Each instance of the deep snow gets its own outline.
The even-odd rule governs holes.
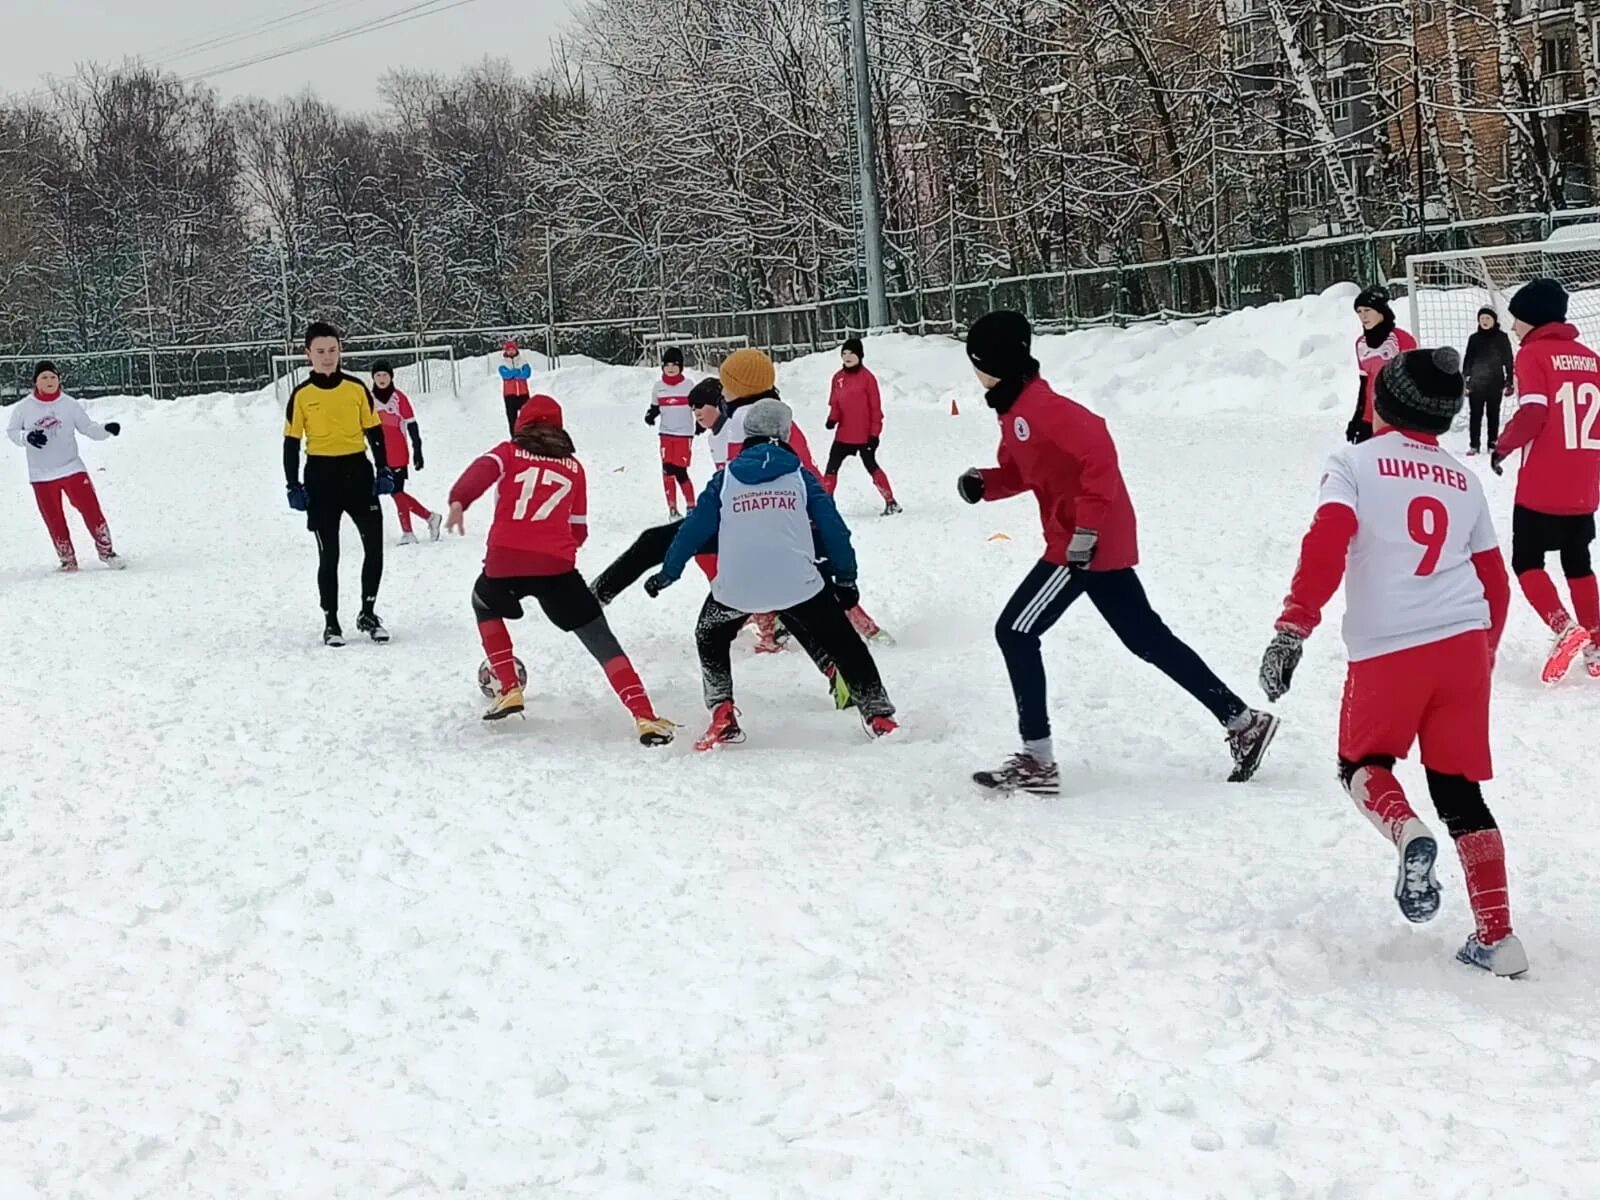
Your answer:
[[[983,802],[964,780],[1013,748],[1013,709],[990,625],[1040,549],[1031,501],[966,508],[953,492],[959,470],[992,461],[995,429],[954,343],[892,337],[868,345],[889,412],[882,456],[908,511],[888,521],[858,464],[846,465],[839,499],[856,532],[866,604],[900,642],[878,656],[906,732],[875,746],[831,706],[801,655],[735,661],[749,744],[712,757],[688,749],[704,720],[690,635],[703,586],[694,572],[656,603],[635,590],[610,611],[661,711],[687,726],[677,747],[648,753],[579,645],[532,618],[513,629],[533,677],[528,721],[482,727],[469,595],[487,515],[473,510],[466,541],[393,548],[380,604],[395,643],[321,648],[310,537],[282,500],[278,403],[264,395],[93,404],[124,436],[85,448],[128,571],[59,578],[11,446],[0,538],[0,763],[0,1197],[1078,1197],[1538,1198],[1593,1196],[1600,1173],[1600,956],[1593,753],[1600,684],[1537,685],[1545,638],[1519,598],[1499,667],[1495,733],[1501,779],[1488,792],[1507,832],[1514,915],[1535,969],[1514,985],[1473,974],[1450,958],[1471,924],[1454,861],[1443,864],[1447,907],[1433,926],[1408,928],[1390,900],[1391,854],[1334,783],[1333,738],[1342,660],[1335,611],[1310,647],[1273,753],[1256,784],[1228,787],[1225,745],[1202,709],[1122,650],[1085,605],[1046,639],[1067,792],[1058,802]],[[1047,375],[1110,418],[1141,519],[1144,580],[1159,610],[1247,698],[1329,450],[1344,427],[1353,387],[1351,289],[1206,323],[1078,333],[1042,345]],[[590,575],[663,511],[645,372],[580,362],[539,380],[562,400],[591,481]],[[427,504],[503,429],[497,386],[468,368],[463,395],[418,398],[429,464],[412,489]],[[785,366],[780,381],[819,451],[830,356]],[[1507,534],[1513,478],[1486,480]],[[357,553],[347,532],[345,588],[353,596]]]

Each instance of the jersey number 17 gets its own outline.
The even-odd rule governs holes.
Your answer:
[[[520,485],[521,491],[512,513],[513,519],[519,521],[526,519],[541,521],[548,519],[572,490],[573,481],[562,472],[541,467],[533,467],[516,476],[512,482]],[[554,490],[530,513],[530,509],[541,484],[549,484]]]

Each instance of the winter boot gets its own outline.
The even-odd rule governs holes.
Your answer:
[[[343,647],[346,643],[340,624],[336,617],[330,615],[326,617],[323,639],[326,647]]]
[[[731,701],[724,701],[716,706],[705,734],[696,743],[696,751],[707,751],[722,745],[742,743],[745,739],[744,732],[738,723],[738,712]]]
[[[1412,819],[1405,822],[1399,837],[1399,869],[1394,893],[1397,904],[1407,920],[1415,924],[1427,923],[1437,915],[1441,902],[1439,885],[1434,870],[1438,852],[1437,840],[1420,820]]]
[[[1554,646],[1544,666],[1541,677],[1545,684],[1552,685],[1564,679],[1579,656],[1591,641],[1589,633],[1576,624],[1569,624],[1556,638]]]
[[[1025,751],[1011,756],[1002,767],[994,771],[979,771],[971,777],[977,785],[989,791],[1009,794],[1020,791],[1039,796],[1055,797],[1059,795],[1059,771],[1056,763],[1042,764]]]
[[[433,513],[427,519],[430,541],[437,542],[441,539],[444,520],[444,515],[439,513]]]
[[[1517,978],[1529,971],[1529,963],[1523,946],[1514,934],[1509,935],[1492,945],[1483,944],[1475,932],[1457,954],[1458,961],[1492,973],[1502,978]]]
[[[1238,783],[1249,781],[1256,773],[1279,729],[1279,719],[1270,713],[1256,710],[1248,710],[1239,729],[1229,729],[1227,741],[1234,763],[1234,769],[1229,777],[1229,782]]]
[[[496,722],[524,712],[524,692],[519,686],[502,693],[496,697],[482,719],[487,722]]]
[[[390,642],[390,636],[377,614],[371,608],[362,612],[358,618],[357,625],[358,632],[367,634],[374,643],[383,644]]]

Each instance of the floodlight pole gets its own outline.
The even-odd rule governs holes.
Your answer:
[[[882,217],[878,185],[875,131],[872,113],[872,93],[864,0],[847,0],[855,100],[854,116],[859,163],[862,231],[869,327],[887,328],[889,319],[884,262]]]

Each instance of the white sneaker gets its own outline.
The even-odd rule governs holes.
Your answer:
[[[110,553],[102,556],[101,560],[105,567],[114,570],[121,570],[126,569],[127,562],[115,553]]]
[[[1431,832],[1420,820],[1412,819],[1405,822],[1399,842],[1399,866],[1395,892],[1396,901],[1406,919],[1415,924],[1426,923],[1437,915],[1441,902],[1440,891],[1434,868],[1438,853],[1437,842]]]
[[[1490,946],[1485,946],[1474,933],[1457,954],[1458,961],[1490,972],[1501,978],[1516,978],[1529,971],[1529,961],[1520,940],[1513,934]]]
[[[427,522],[431,542],[438,542],[441,538],[444,516],[440,513],[434,513],[428,517]]]
[[[414,532],[407,531],[403,535],[398,544],[402,546],[413,545],[418,544],[419,540]]]

